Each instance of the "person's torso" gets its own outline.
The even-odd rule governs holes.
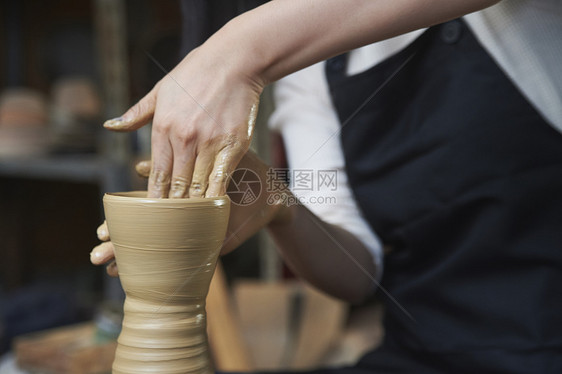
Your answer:
[[[344,55],[327,62],[326,69],[333,101],[342,124],[341,137],[350,184],[364,216],[383,241],[394,249],[385,257],[385,273],[382,284],[398,303],[387,300],[385,325],[387,336],[384,349],[398,347],[416,355],[412,362],[435,356],[440,362],[423,364],[440,372],[486,372],[541,373],[562,372],[562,135],[543,120],[486,53],[463,22],[453,21],[432,28],[404,50],[363,73],[346,77]],[[363,365],[375,365],[383,358],[375,353],[363,358]]]

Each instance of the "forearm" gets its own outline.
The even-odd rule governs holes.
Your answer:
[[[372,256],[363,244],[353,235],[347,231],[336,226],[328,224],[313,214],[304,206],[296,203],[295,197],[287,190],[281,193],[269,190],[266,184],[268,167],[252,153],[247,153],[237,168],[246,168],[255,172],[261,180],[261,192],[259,198],[251,204],[242,206],[231,203],[231,213],[227,237],[222,253],[232,250],[263,227],[267,227],[275,240],[284,259],[294,272],[320,289],[334,296],[353,302],[359,302],[371,294],[375,286],[374,282],[376,271]],[[284,194],[291,203],[287,205],[287,200],[277,201],[273,198]]]
[[[360,302],[372,294],[375,287],[376,271],[375,264],[369,251],[355,236],[343,229],[325,222],[317,217],[304,206],[297,204],[290,207],[291,211],[290,218],[281,222],[270,224],[268,228],[276,243],[285,261],[295,273],[320,289],[336,297],[355,303]]]
[[[355,48],[424,27],[443,22],[486,7],[498,2],[498,0],[304,0],[275,0],[233,19],[206,42],[207,47],[211,47],[224,54],[233,67],[262,86],[304,67]]]

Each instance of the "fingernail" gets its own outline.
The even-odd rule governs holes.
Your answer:
[[[97,234],[99,238],[108,236],[107,231],[105,228],[102,228],[98,229],[98,230]]]
[[[126,125],[129,121],[122,117],[118,117],[106,121],[103,125],[105,128],[109,128],[113,129],[120,128]]]
[[[149,176],[151,168],[151,162],[149,161],[142,161],[138,163],[137,164],[135,168],[137,173],[145,177]]]
[[[90,258],[93,260],[100,260],[102,257],[102,253],[94,249],[90,254]]]
[[[146,160],[138,162],[137,166],[144,169],[146,168],[150,168],[151,166],[151,161],[149,160]]]

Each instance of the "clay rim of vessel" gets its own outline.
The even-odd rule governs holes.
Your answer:
[[[201,205],[206,205],[211,204],[217,206],[222,206],[228,203],[229,199],[227,195],[216,197],[199,197],[177,198],[147,198],[147,191],[130,191],[128,192],[121,192],[105,193],[104,198],[119,202],[132,201],[143,203],[156,204],[166,204],[175,205],[183,203]]]

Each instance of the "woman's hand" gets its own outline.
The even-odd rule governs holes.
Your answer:
[[[225,194],[227,179],[249,147],[257,114],[258,102],[263,86],[252,80],[236,69],[236,65],[225,64],[222,56],[213,52],[213,48],[195,49],[189,54],[171,71],[142,99],[121,117],[105,122],[104,127],[116,131],[133,131],[152,121],[152,170],[149,177],[148,197],[213,197]]]
[[[114,277],[118,276],[118,271],[116,263],[114,257],[114,247],[110,241],[106,220],[104,223],[98,227],[97,232],[98,239],[102,241],[101,245],[96,246],[90,254],[90,261],[95,265],[100,265],[108,263],[106,270],[109,275]]]

